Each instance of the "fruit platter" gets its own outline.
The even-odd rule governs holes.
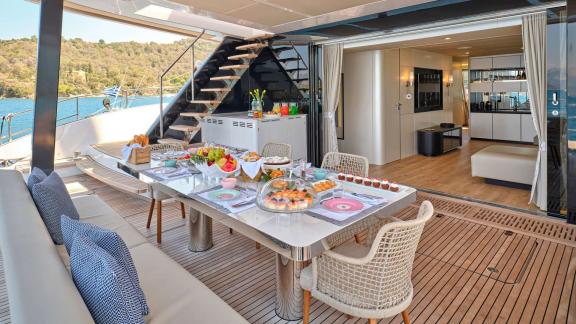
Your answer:
[[[269,181],[263,185],[259,192],[257,200],[257,204],[261,209],[272,212],[281,213],[291,213],[302,212],[314,207],[317,203],[317,197],[312,188],[304,181],[300,179],[278,178]]]
[[[190,152],[190,160],[199,171],[208,176],[221,177],[227,177],[235,174],[240,170],[240,165],[235,157],[227,152],[225,148],[214,146],[206,146],[204,147],[200,147]]]

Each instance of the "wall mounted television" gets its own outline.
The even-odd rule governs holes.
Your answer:
[[[439,110],[443,110],[443,71],[439,70],[420,68],[414,68],[414,112],[417,113]]]

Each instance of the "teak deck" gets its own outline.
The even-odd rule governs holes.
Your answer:
[[[426,226],[418,249],[413,272],[414,298],[409,310],[412,323],[576,323],[576,227],[549,219],[428,194],[419,194],[419,200],[428,199],[435,205],[436,215]],[[252,241],[238,234],[230,235],[226,227],[214,222],[214,247],[207,252],[193,253],[187,250],[188,234],[185,220],[181,219],[178,204],[170,203],[164,209],[164,230],[162,250],[203,282],[251,323],[289,323],[276,316],[274,309],[275,283],[275,264],[272,251],[264,248],[256,250]],[[148,205],[145,201],[120,192],[86,176],[76,176],[65,179],[72,194],[97,194],[109,204],[155,244],[155,227],[147,230],[145,226]],[[311,319],[313,323],[366,323],[365,319],[351,318],[313,299]],[[0,273],[0,322],[9,323],[9,312],[3,272]],[[399,213],[398,218],[409,218],[415,216],[418,204],[414,205]],[[380,323],[401,323],[401,318],[397,316]]]

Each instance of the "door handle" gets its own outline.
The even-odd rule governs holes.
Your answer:
[[[401,103],[397,103],[397,107],[396,107],[399,112],[401,110],[401,106],[402,104]]]
[[[552,93],[552,102],[551,102],[553,106],[558,106],[559,102],[558,99],[558,95],[556,91]]]

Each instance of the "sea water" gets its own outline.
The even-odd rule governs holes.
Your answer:
[[[0,128],[2,123],[2,117],[10,113],[16,113],[29,110],[33,111],[17,116],[12,119],[12,134],[19,133],[13,136],[13,139],[32,133],[33,119],[34,99],[8,98],[6,99],[0,99]],[[103,101],[105,97],[86,97],[78,98],[78,108],[79,120],[105,111],[103,105]],[[60,98],[58,106],[58,120],[57,124],[60,125],[71,122],[76,121],[76,99],[72,98],[68,100],[64,98]],[[128,101],[128,108],[155,104],[159,104],[160,96],[141,96],[139,97],[130,97]],[[112,97],[110,100],[112,107],[123,107],[125,102],[121,97],[115,101]],[[5,121],[0,135],[4,136],[8,136],[8,126]],[[169,102],[172,96],[164,96],[164,102]],[[8,139],[4,139],[4,142]]]

